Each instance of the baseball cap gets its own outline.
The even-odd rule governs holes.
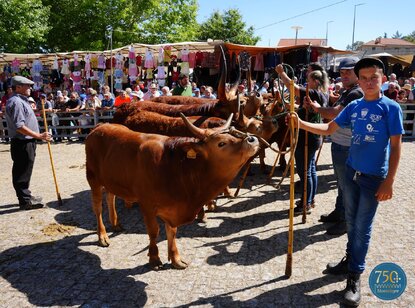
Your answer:
[[[356,64],[354,68],[354,73],[355,71],[356,76],[358,76],[359,70],[362,68],[370,67],[372,66],[376,66],[382,69],[383,72],[385,72],[385,68],[383,62],[376,58],[371,57],[367,57],[359,60]]]
[[[35,103],[35,101],[33,97],[28,97],[28,101],[31,102]]]
[[[200,89],[196,87],[196,88],[193,89],[193,92],[200,92]]]
[[[29,79],[22,76],[13,76],[11,80],[11,84],[12,86],[23,85],[32,85],[35,83]]]
[[[339,64],[339,70],[344,69],[353,69],[356,64],[358,61],[358,59],[350,57],[349,57],[342,59]]]
[[[189,77],[185,74],[181,73],[179,75],[179,79],[186,77]]]
[[[155,84],[151,84],[150,89],[157,89],[157,85]]]

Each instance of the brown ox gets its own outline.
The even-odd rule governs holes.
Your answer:
[[[217,117],[227,119],[231,113],[236,114],[238,111],[239,106],[236,98],[229,101],[222,101],[212,100],[208,102],[200,104],[176,105],[165,104],[161,103],[157,103],[150,101],[142,101],[130,104],[133,106],[137,105],[136,106],[143,110],[146,110],[174,117],[178,117],[180,113],[182,113],[187,116],[202,116]]]
[[[156,242],[159,232],[159,227],[156,217],[160,217],[165,223],[168,246],[168,258],[175,268],[186,268],[187,264],[180,257],[175,241],[178,226],[192,222],[203,205],[220,193],[223,189],[235,176],[244,164],[258,149],[258,140],[251,136],[241,139],[235,137],[226,132],[227,126],[222,133],[213,132],[208,129],[200,129],[190,123],[186,122],[196,138],[170,137],[159,135],[134,132],[124,126],[116,124],[104,124],[97,127],[91,132],[86,141],[86,167],[87,179],[91,189],[93,208],[97,218],[99,243],[103,246],[109,246],[109,240],[102,219],[102,188],[108,193],[106,197],[109,208],[110,221],[115,230],[120,228],[114,202],[116,195],[128,201],[139,201],[150,240],[149,249],[149,261],[152,267],[156,269],[162,266]]]
[[[146,133],[152,133],[170,136],[193,137],[193,135],[187,127],[182,118],[171,117],[150,111],[142,110],[137,105],[127,104],[123,104],[114,114],[112,121],[112,123],[122,124],[135,131]],[[191,123],[200,128],[213,128],[223,126],[226,122],[226,120],[220,118],[199,116],[193,116],[188,118]]]

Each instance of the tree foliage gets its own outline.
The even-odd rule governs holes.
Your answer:
[[[213,12],[206,22],[201,23],[198,38],[199,40],[216,39],[220,39],[224,41],[233,43],[251,45],[255,45],[259,41],[260,37],[254,35],[254,28],[251,26],[246,29],[246,23],[242,21],[242,17],[237,9],[230,9],[222,14],[218,11]]]
[[[196,20],[198,7],[197,0],[23,0],[2,0],[0,4],[0,51],[11,52],[61,52],[79,50],[102,50],[109,49],[111,38],[113,48],[124,46],[134,42],[154,44],[183,41],[205,40],[209,38],[222,40],[235,43],[254,45],[259,41],[259,37],[255,36],[253,27],[246,27],[238,10],[232,9],[223,13],[216,12],[203,24],[199,25]]]
[[[42,52],[41,46],[46,40],[47,33],[50,29],[48,22],[50,10],[49,6],[44,6],[41,0],[27,0],[23,1],[19,0],[0,1],[0,51],[4,51],[20,53],[27,52]]]
[[[81,49],[100,50],[109,48],[110,26],[112,30],[112,39],[114,48],[136,42],[152,44],[157,43],[163,43],[173,40],[180,40],[191,39],[196,31],[197,24],[196,20],[197,6],[195,0],[104,0],[99,1],[89,0],[43,0],[45,4],[50,5],[52,14],[50,20],[52,28],[48,35],[48,44],[47,49],[55,51],[64,51]]]
[[[364,43],[363,41],[356,41],[356,43],[355,41],[351,47],[351,45],[347,45],[346,50],[359,50]]]
[[[415,31],[412,31],[411,33],[401,38],[403,39],[410,42],[415,43]]]

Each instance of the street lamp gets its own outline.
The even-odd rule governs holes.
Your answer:
[[[326,36],[325,40],[326,42],[326,46],[328,46],[328,27],[329,23],[331,23],[334,21],[330,20],[332,21],[327,21],[326,24]]]
[[[297,45],[298,30],[300,30],[304,28],[300,26],[292,26],[291,28],[295,30],[296,31],[295,38],[295,45]]]
[[[352,43],[351,47],[353,51],[354,38],[355,28],[356,10],[356,7],[366,4],[364,3],[361,3],[354,5],[354,11],[353,26],[352,39]]]
[[[111,93],[113,93],[113,67],[112,63],[113,49],[112,39],[113,35],[113,29],[111,25],[108,25],[106,28],[107,34],[107,38],[111,39],[110,40],[110,71]]]

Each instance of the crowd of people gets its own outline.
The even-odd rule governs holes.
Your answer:
[[[92,124],[92,118],[89,113],[84,111],[94,112],[95,110],[99,110],[101,115],[108,115],[122,104],[152,99],[161,96],[167,96],[176,95],[215,99],[216,95],[214,90],[211,86],[205,85],[198,87],[195,82],[190,82],[189,76],[184,74],[180,74],[177,84],[171,89],[167,86],[159,87],[158,83],[150,83],[146,86],[144,82],[140,82],[133,87],[117,91],[115,96],[111,91],[109,86],[104,86],[98,91],[92,88],[81,88],[80,92],[74,91],[70,93],[66,90],[57,90],[54,92],[46,94],[41,91],[35,95],[31,94],[28,98],[31,107],[37,116],[42,116],[42,107],[48,113],[53,113],[52,120],[52,131],[55,136],[53,140],[58,143],[65,139],[59,136],[70,133],[68,129],[59,128],[59,126],[81,126],[78,131],[82,134],[89,133],[89,128],[81,128]],[[7,100],[13,95],[12,87],[5,87],[5,92],[1,99],[0,112],[0,120],[4,117]],[[75,117],[79,117],[81,113],[85,114],[78,120],[59,120],[59,118]],[[2,131],[4,141],[9,142],[6,130]],[[7,126],[7,122],[3,124]]]

